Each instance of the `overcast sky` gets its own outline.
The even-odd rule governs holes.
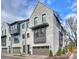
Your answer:
[[[37,0],[1,0],[1,18],[2,22],[5,21],[6,22],[10,22],[8,23],[18,20],[22,20],[26,19],[30,17],[34,9],[37,4]],[[61,18],[64,23],[66,19],[71,16],[76,16],[77,10],[77,6],[76,8],[77,5],[76,0],[39,0],[39,1],[52,9],[58,12],[61,17]]]

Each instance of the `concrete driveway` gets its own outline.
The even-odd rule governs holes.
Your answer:
[[[35,55],[31,56],[27,56],[25,57],[15,56],[1,56],[1,59],[45,59],[47,57],[45,56],[38,56],[40,55],[36,56],[37,55],[33,56]]]

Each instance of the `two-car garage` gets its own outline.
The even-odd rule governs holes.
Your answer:
[[[39,47],[36,46],[34,47],[33,48],[33,55],[48,55],[49,53],[49,46],[37,46]]]

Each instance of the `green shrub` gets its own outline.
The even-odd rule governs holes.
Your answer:
[[[66,53],[66,49],[62,49],[62,52],[60,53],[65,54]]]
[[[58,56],[62,55],[61,54],[61,50],[60,47],[56,54]]]
[[[53,55],[52,50],[50,50],[49,53],[49,57],[52,57]]]

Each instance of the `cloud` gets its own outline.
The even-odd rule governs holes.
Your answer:
[[[75,13],[69,13],[71,14],[67,14],[63,19],[65,19],[61,22],[62,24],[62,26],[66,26],[66,22],[70,17],[74,18],[74,21],[77,20],[77,14]]]
[[[70,8],[72,12],[76,12],[77,10],[77,2],[75,2],[75,4],[74,2]]]
[[[50,5],[57,0],[37,0],[43,3],[45,3],[49,5]]]
[[[4,20],[9,22],[11,19],[11,21],[15,21],[17,19],[24,19],[22,20],[29,18],[35,7],[37,3],[36,4],[35,0],[2,0],[1,3],[1,11],[2,9],[1,18],[2,22]]]
[[[19,19],[18,18],[18,17],[15,16],[4,11],[1,11],[1,22],[3,23],[4,22],[8,22],[8,23],[12,22]]]
[[[43,3],[45,3],[45,0],[36,0]]]
[[[77,5],[76,1],[70,8],[72,9],[76,7]]]
[[[47,3],[51,5],[52,3],[56,1],[57,0],[47,0]]]
[[[67,20],[68,18],[73,17],[74,17],[75,20],[77,18],[77,14],[76,13],[72,13],[67,15],[63,18]]]

